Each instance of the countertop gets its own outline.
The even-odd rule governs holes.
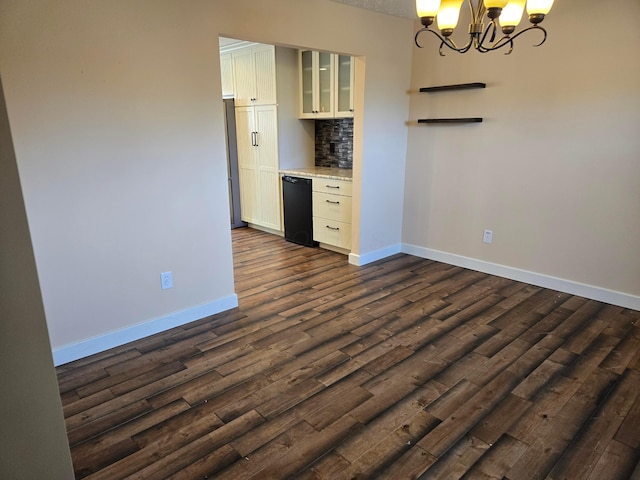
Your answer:
[[[310,167],[308,168],[293,169],[279,170],[280,174],[304,177],[312,177],[327,178],[337,180],[341,180],[352,181],[352,169],[348,169],[333,167]]]

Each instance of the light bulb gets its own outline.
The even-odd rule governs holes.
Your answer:
[[[530,15],[544,15],[548,14],[553,4],[554,0],[527,0],[527,13]]]
[[[425,17],[436,17],[441,1],[439,0],[416,0],[416,9],[417,13],[420,18]]]
[[[440,8],[437,15],[437,19],[438,27],[445,36],[447,36],[451,34],[453,30],[457,25],[459,17],[460,9],[463,0],[442,0]]]
[[[487,9],[492,8],[503,8],[507,5],[508,1],[509,0],[484,0],[484,4]]]
[[[517,27],[521,20],[525,5],[526,0],[510,0],[506,6],[503,9],[499,19],[500,26],[503,27],[503,32],[506,33],[505,29],[513,31]]]

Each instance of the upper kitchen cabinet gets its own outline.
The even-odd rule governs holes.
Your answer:
[[[265,105],[273,105],[277,104],[276,93],[276,74],[275,47],[271,45],[257,45],[250,48],[246,48],[232,52],[235,103],[236,107],[242,106]]]
[[[345,55],[340,55],[334,54],[336,75],[335,76],[335,118],[346,118],[353,117],[354,93],[354,76],[355,66],[354,57]]]
[[[232,53],[220,53],[221,74],[221,78],[222,94],[223,98],[234,98],[234,79],[233,74]]]
[[[333,118],[334,114],[334,67],[335,69],[333,54],[322,52],[302,50],[299,53],[300,95],[300,105],[299,118]]]
[[[300,97],[300,107],[299,118],[338,118],[353,117],[354,58],[349,56],[316,51],[300,50],[299,55]]]

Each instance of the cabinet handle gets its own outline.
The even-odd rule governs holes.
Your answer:
[[[340,230],[339,227],[332,227],[328,225],[326,225],[326,229],[327,228],[331,230],[338,231]]]
[[[327,187],[325,188],[340,189],[340,186],[336,186],[328,185],[329,184],[325,185]]]
[[[326,200],[327,203],[339,205],[340,203],[341,202],[337,201]]]
[[[259,146],[258,139],[258,132],[254,132],[255,134],[255,146],[257,147]]]
[[[251,132],[251,145],[254,146],[255,146],[255,132]]]

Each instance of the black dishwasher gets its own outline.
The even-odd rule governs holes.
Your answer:
[[[307,246],[314,247],[318,245],[313,239],[312,198],[312,179],[288,176],[282,176],[284,221],[285,239],[291,242]]]

